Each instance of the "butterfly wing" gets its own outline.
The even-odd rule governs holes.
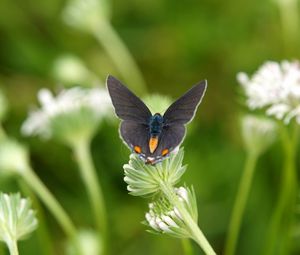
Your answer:
[[[149,139],[149,130],[148,126],[132,121],[126,120],[121,122],[120,129],[120,134],[122,138],[132,150],[139,154],[144,155],[150,155],[148,143]]]
[[[195,113],[198,106],[199,105],[204,94],[206,89],[206,81],[204,80],[194,86],[187,92],[173,103],[166,111],[163,117],[164,117],[164,121],[166,125],[179,124],[185,124],[191,121],[194,116]]]
[[[157,159],[161,158],[167,155],[168,154],[178,146],[179,146],[181,142],[182,142],[185,135],[186,129],[184,125],[178,124],[180,125],[172,125],[164,128],[160,136],[159,144],[157,148],[153,154],[151,154],[151,156]]]
[[[139,123],[148,124],[149,119],[152,115],[150,111],[144,103],[134,94],[125,86],[118,80],[114,76],[109,75],[107,79],[107,86],[116,114],[119,118],[123,120],[134,121]]]

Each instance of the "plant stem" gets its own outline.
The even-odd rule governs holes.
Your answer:
[[[103,46],[124,78],[132,87],[138,93],[143,93],[146,89],[146,85],[142,75],[130,52],[112,26],[108,21],[103,21],[100,25],[93,29],[93,34],[97,39]]]
[[[197,224],[193,219],[176,194],[173,187],[167,183],[161,182],[160,186],[162,191],[172,205],[174,205],[178,210],[183,219],[183,220],[189,229],[191,233],[191,235],[194,240],[203,250],[205,254],[210,255],[216,255],[215,251],[213,249],[207,240]]]
[[[38,196],[51,212],[58,222],[65,233],[69,238],[70,240],[75,241],[76,239],[76,229],[73,223],[67,214],[59,203],[56,199],[42,182],[32,169],[28,168],[27,171],[22,172],[22,176],[28,185],[28,186],[32,188],[36,194]]]
[[[279,9],[283,36],[282,35],[285,51],[286,51],[290,53],[295,51],[297,46],[297,42],[298,38],[297,38],[299,27],[298,4],[297,0],[276,0]]]
[[[193,254],[193,249],[191,243],[189,239],[182,239],[182,244],[183,250],[185,255],[193,255],[194,253]]]
[[[23,179],[20,179],[18,183],[19,186],[22,191],[26,196],[26,197],[30,197],[31,200],[34,208],[35,208],[38,213],[37,214],[39,227],[37,228],[39,242],[43,252],[41,253],[46,254],[50,255],[55,253],[52,245],[52,241],[50,236],[48,227],[45,218],[44,210],[41,205],[37,197],[36,196],[24,181]]]
[[[225,245],[225,255],[231,255],[235,254],[236,246],[241,226],[242,219],[244,214],[246,204],[249,194],[256,165],[258,157],[257,153],[248,153],[245,165],[243,174],[240,181],[238,190],[231,217],[229,227],[228,236]]]
[[[74,152],[79,166],[81,175],[84,183],[87,190],[90,202],[92,206],[93,211],[95,220],[99,231],[102,235],[102,241],[105,248],[107,248],[106,244],[107,238],[106,212],[103,194],[96,172],[95,168],[92,161],[91,154],[89,149],[90,143],[88,139],[82,139],[78,141],[80,142],[75,143],[73,147]]]
[[[9,248],[10,255],[19,255],[18,247],[17,246],[17,242],[12,240],[7,244],[8,246],[8,250]]]
[[[293,210],[296,198],[297,186],[297,176],[295,162],[296,151],[297,141],[297,132],[295,131],[291,138],[287,130],[284,126],[281,131],[281,135],[282,139],[284,152],[285,156],[285,160],[283,169],[280,188],[279,199],[271,219],[270,227],[268,232],[266,246],[263,254],[272,255],[275,249],[278,250],[278,245],[282,245],[283,241],[289,238],[285,235],[289,235],[291,226]],[[283,226],[287,231],[279,231]],[[284,227],[283,221],[288,218],[288,219]],[[282,233],[282,236],[279,240],[278,237],[279,233]]]

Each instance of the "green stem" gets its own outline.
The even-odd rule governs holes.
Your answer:
[[[162,182],[160,186],[162,191],[172,205],[174,205],[178,210],[183,219],[183,220],[189,229],[192,237],[197,244],[202,248],[205,254],[210,255],[216,255],[216,254],[197,224],[193,219],[176,194],[173,187],[167,183]]]
[[[17,243],[16,241],[12,241],[7,244],[8,246],[8,250],[9,248],[10,255],[19,255],[18,246],[17,248]]]
[[[37,230],[38,234],[39,244],[40,242],[40,247],[42,248],[43,254],[47,254],[49,255],[54,254],[54,250],[52,244],[51,238],[50,237],[49,230],[46,223],[44,211],[37,197],[36,196],[24,181],[23,179],[20,179],[18,183],[19,186],[22,191],[25,195],[26,197],[30,197],[31,200],[33,204],[33,206],[37,211],[38,222],[39,226]]]
[[[295,204],[297,187],[297,178],[295,162],[296,150],[297,142],[294,140],[297,140],[297,134],[296,130],[290,138],[287,128],[283,127],[281,131],[284,152],[285,156],[285,160],[283,169],[280,187],[279,199],[271,219],[270,227],[268,231],[267,239],[264,254],[269,255],[274,254],[274,249],[278,250],[279,246],[281,251],[283,246],[289,238],[291,226],[292,218],[292,214],[294,214],[293,208]],[[285,228],[286,231],[281,231],[281,228]],[[281,234],[280,240],[279,238],[279,234]]]
[[[189,239],[182,239],[182,244],[183,250],[185,255],[193,255],[194,253],[193,254],[193,249],[191,243]]]
[[[231,255],[235,254],[236,246],[241,226],[242,219],[244,214],[246,204],[249,194],[255,169],[256,163],[257,163],[258,155],[254,153],[248,153],[243,174],[240,182],[236,198],[233,209],[229,226],[228,236],[225,245],[225,255]]]
[[[93,164],[89,148],[91,143],[86,139],[82,139],[81,142],[75,143],[73,147],[74,152],[79,166],[81,175],[89,196],[90,202],[92,206],[93,211],[96,224],[99,231],[102,235],[102,241],[105,248],[106,248],[107,235],[106,214],[104,199],[102,191],[96,172],[95,168]]]
[[[73,223],[67,214],[59,203],[56,199],[42,182],[32,169],[28,168],[27,171],[22,172],[22,176],[28,185],[42,201],[47,207],[51,212],[58,222],[61,227],[65,233],[69,238],[71,240],[75,242],[76,238],[76,229]],[[78,245],[76,248],[78,249]],[[75,245],[77,245],[76,242]]]
[[[135,90],[138,93],[143,93],[146,89],[146,85],[142,75],[138,67],[128,49],[123,42],[112,26],[108,21],[103,21],[100,26],[97,26],[94,30],[93,28],[93,33],[97,39],[103,46],[124,78]]]
[[[0,140],[6,137],[6,134],[3,128],[1,122],[0,124]]]
[[[277,0],[278,5],[280,14],[282,28],[283,32],[283,36],[282,37],[284,41],[285,50],[291,52],[292,52],[297,48],[295,48],[297,44],[297,38],[299,27],[298,5],[297,0]]]

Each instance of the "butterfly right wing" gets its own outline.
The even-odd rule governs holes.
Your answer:
[[[120,119],[128,121],[132,121],[144,124],[148,124],[149,120],[152,115],[150,111],[146,105],[134,94],[125,86],[118,80],[114,76],[109,75],[107,79],[107,86],[116,114]]]

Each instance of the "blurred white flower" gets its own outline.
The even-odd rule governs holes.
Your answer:
[[[146,213],[145,217],[147,222],[145,223],[149,226],[154,230],[161,233],[165,233],[175,237],[182,238],[192,238],[193,236],[183,219],[180,213],[177,208],[173,206],[164,198],[161,198],[155,202],[149,204],[149,212]],[[190,214],[196,223],[198,218],[196,201],[194,191],[184,187],[176,188],[175,187],[175,191],[179,199],[183,204]]]
[[[54,61],[53,68],[53,73],[54,77],[64,84],[69,85],[79,85],[77,84],[85,85],[89,85],[89,86],[95,83],[98,79],[91,71],[87,69],[83,62],[77,57],[73,55],[66,54],[61,56]]]
[[[14,140],[7,138],[0,140],[0,175],[8,176],[16,174],[23,174],[28,170],[29,166],[29,157],[27,149],[21,144]]]
[[[100,122],[104,117],[111,115],[112,109],[110,98],[106,90],[101,88],[86,89],[78,87],[75,87],[61,91],[55,98],[48,89],[41,89],[38,93],[38,98],[41,105],[40,109],[31,112],[23,124],[21,130],[23,134],[28,136],[33,135],[38,135],[44,138],[54,138],[70,143],[79,138],[90,136],[94,133]]]
[[[15,194],[9,195],[1,193],[0,196],[0,240],[5,242],[10,250],[11,251],[16,249],[16,242],[25,238],[32,232],[37,228],[38,222],[34,212],[31,208],[31,202],[27,199],[21,198],[20,194]]]
[[[102,253],[102,247],[100,242],[99,241],[98,233],[92,230],[84,229],[79,231],[76,237],[77,238],[77,242],[79,245],[80,250],[80,254],[95,255],[103,254]],[[77,255],[78,253],[75,248],[73,243],[72,240],[68,240],[70,241],[67,245],[67,254],[72,255]]]
[[[247,115],[242,118],[242,135],[246,149],[250,152],[260,154],[264,152],[276,139],[277,127],[275,121],[263,117],[259,117],[252,115]]]
[[[63,13],[63,18],[66,23],[79,29],[90,31],[96,29],[101,28],[101,24],[106,21],[109,17],[109,5],[107,0],[69,0],[69,2],[65,9]]]
[[[164,96],[157,94],[153,94],[145,97],[143,100],[150,110],[152,114],[158,113],[163,114],[171,104],[172,102],[172,101],[169,96]]]
[[[244,89],[247,97],[247,104],[250,109],[259,109],[263,108],[266,109],[266,114],[282,120],[287,124],[289,123],[291,119],[295,117],[296,121],[300,124],[300,65],[298,61],[288,62],[287,60],[280,63],[269,61],[262,65],[256,73],[250,78],[244,73],[238,73],[237,78]]]

